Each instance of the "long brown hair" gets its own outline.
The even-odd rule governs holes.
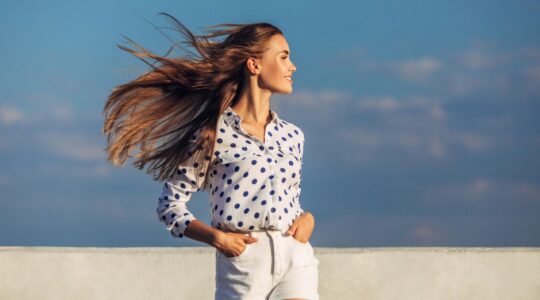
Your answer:
[[[197,36],[192,34],[184,25],[171,15],[162,12],[158,14],[167,16],[176,29],[185,36],[201,57],[195,57],[188,51],[188,57],[167,58],[168,53],[178,44],[175,43],[164,56],[153,54],[128,38],[124,37],[140,51],[136,51],[120,45],[118,47],[131,53],[153,68],[134,80],[115,87],[108,98],[103,110],[105,118],[102,134],[106,134],[108,146],[104,149],[108,154],[108,160],[115,166],[123,166],[129,157],[135,157],[134,166],[142,170],[148,162],[147,173],[153,175],[154,180],[164,180],[171,177],[180,165],[190,164],[195,169],[199,179],[204,177],[203,185],[207,182],[209,165],[213,154],[217,122],[224,109],[236,103],[244,81],[245,62],[250,57],[261,58],[271,37],[282,32],[276,27],[268,23],[234,24],[222,24],[206,27],[219,29],[206,30],[210,34]],[[141,151],[134,156],[129,152],[138,146]],[[155,59],[159,66],[147,62],[145,58]],[[215,41],[210,39],[223,36],[227,37],[222,41]]]

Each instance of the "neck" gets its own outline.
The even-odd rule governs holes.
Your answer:
[[[269,106],[270,95],[262,92],[257,93],[253,92],[243,92],[239,97],[239,99],[235,105],[230,107],[242,118],[242,123],[247,124],[256,124],[260,126],[265,126],[270,122],[272,117],[270,113],[270,104]]]

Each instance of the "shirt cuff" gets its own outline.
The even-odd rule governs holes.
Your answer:
[[[175,221],[171,230],[171,235],[174,237],[178,238],[182,238],[184,237],[184,233],[186,229],[190,222],[197,219],[193,215],[189,214],[188,214],[180,218]]]

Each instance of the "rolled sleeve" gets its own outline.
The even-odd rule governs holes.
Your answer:
[[[187,207],[187,203],[191,198],[193,193],[201,190],[201,176],[197,176],[195,167],[180,166],[172,177],[165,181],[163,187],[161,195],[158,202],[157,213],[159,220],[166,225],[166,229],[170,232],[173,237],[182,238],[186,229],[190,222],[196,219]]]

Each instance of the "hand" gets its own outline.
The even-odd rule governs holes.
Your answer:
[[[233,257],[238,256],[243,253],[248,244],[256,242],[257,238],[253,237],[248,234],[244,233],[222,232],[217,235],[214,243],[214,247],[223,254],[228,257]]]
[[[309,240],[314,228],[314,219],[313,215],[309,212],[305,212],[296,219],[287,231],[288,235],[292,235],[295,239],[302,243],[307,243]]]

